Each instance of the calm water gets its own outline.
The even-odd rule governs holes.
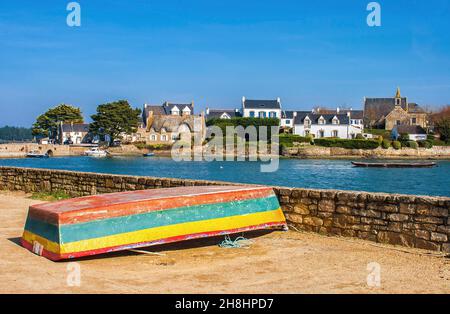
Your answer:
[[[134,175],[197,179],[237,182],[308,188],[333,189],[368,191],[421,195],[450,196],[450,161],[438,161],[439,167],[420,169],[391,169],[357,168],[352,167],[349,160],[280,160],[279,171],[272,173],[260,173],[260,163],[256,162],[175,162],[169,158],[118,157],[98,159],[86,157],[65,157],[63,158],[35,159],[0,159],[0,166],[11,166],[45,168]]]

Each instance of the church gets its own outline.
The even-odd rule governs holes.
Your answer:
[[[408,103],[408,98],[401,95],[400,89],[398,87],[394,98],[364,98],[364,125],[368,128],[374,128],[390,130],[394,129],[397,126],[405,125],[406,126],[419,126],[423,128],[427,128],[427,114],[417,103]]]

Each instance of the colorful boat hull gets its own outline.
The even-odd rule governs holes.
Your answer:
[[[254,230],[286,228],[286,222],[277,198],[272,189],[267,187],[231,186],[209,186],[205,187],[187,187],[137,191],[90,196],[51,203],[38,204],[30,207],[21,244],[31,251],[52,260],[62,260],[111,252],[199,238],[237,233]]]

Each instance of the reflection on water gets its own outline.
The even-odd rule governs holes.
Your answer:
[[[273,173],[260,173],[260,162],[176,162],[169,158],[117,157],[100,159],[85,157],[63,157],[61,158],[39,159],[0,159],[0,165],[8,166],[33,167],[119,174],[213,180],[295,187],[329,189],[354,190],[422,195],[450,196],[450,161],[439,161],[437,168],[415,168],[399,169],[369,168],[356,168],[352,166],[349,160],[305,160],[281,159],[279,170]]]

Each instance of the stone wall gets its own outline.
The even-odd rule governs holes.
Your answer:
[[[282,155],[286,157],[301,158],[351,158],[396,159],[421,159],[425,158],[438,159],[450,159],[450,146],[436,146],[430,149],[421,148],[415,149],[407,148],[403,148],[399,150],[395,150],[394,148],[384,149],[380,147],[372,150],[362,149],[348,149],[336,147],[322,147],[318,146],[304,145],[304,146],[288,148],[283,148]]]
[[[358,238],[377,242],[438,251],[450,253],[450,198],[424,197],[375,193],[274,187],[289,224],[297,229],[324,234]],[[145,177],[37,169],[6,167],[0,167],[0,189],[17,190],[28,192],[51,192],[62,191],[73,196],[78,196],[134,190],[188,186],[217,185],[234,185],[230,183],[194,180]]]

